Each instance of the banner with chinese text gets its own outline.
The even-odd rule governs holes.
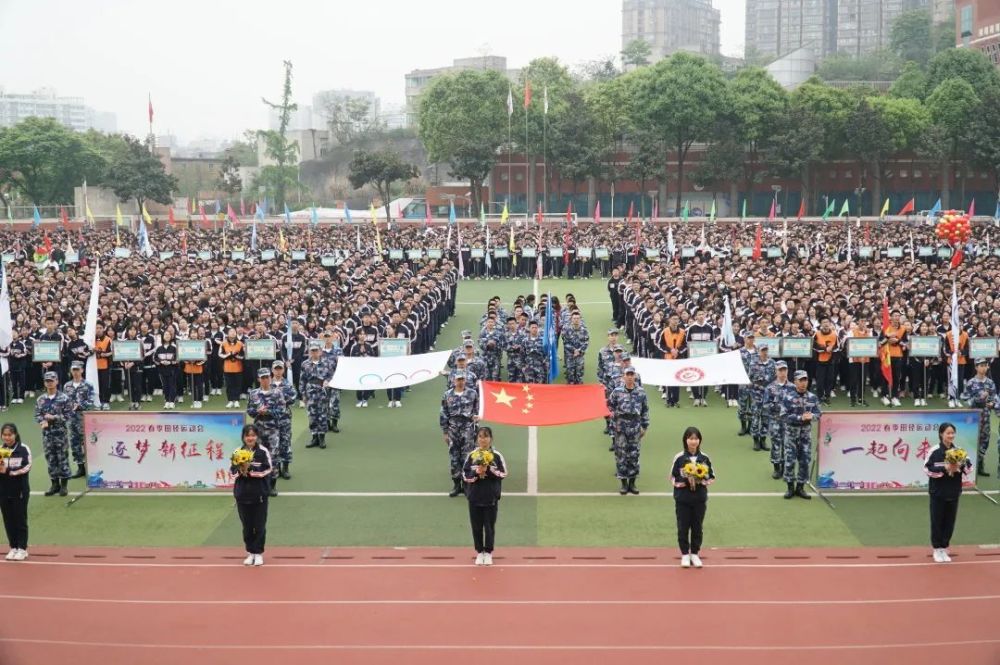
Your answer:
[[[928,480],[923,468],[928,456],[939,444],[938,427],[947,421],[956,427],[955,446],[965,450],[975,470],[980,413],[972,410],[941,410],[937,411],[894,411],[824,412],[820,420],[817,468],[817,487],[822,490],[866,490],[919,489],[927,487]],[[968,487],[974,486],[974,476],[968,476],[964,484]]]
[[[169,412],[156,413],[91,411],[84,414],[84,432],[86,447],[88,489],[224,489],[232,486],[233,478],[229,471],[231,454],[239,445],[244,419],[242,413],[215,413]]]

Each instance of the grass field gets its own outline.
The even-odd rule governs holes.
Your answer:
[[[581,546],[674,546],[673,503],[666,474],[684,426],[699,426],[718,474],[706,521],[706,547],[921,545],[928,542],[927,498],[922,496],[836,497],[834,510],[819,500],[782,500],[783,483],[771,480],[767,454],[751,452],[749,438],[735,436],[738,426],[735,412],[711,392],[709,409],[693,409],[685,396],[680,409],[666,410],[655,389],[649,389],[652,423],[643,446],[639,497],[618,497],[613,462],[601,421],[539,430],[537,444],[537,493],[528,493],[528,429],[495,426],[495,446],[503,452],[510,468],[498,528],[498,545]],[[271,545],[381,546],[466,545],[469,541],[465,500],[445,496],[450,485],[446,451],[437,422],[442,380],[416,386],[404,398],[404,409],[387,410],[384,393],[367,409],[355,409],[353,394],[343,394],[342,434],[328,436],[328,450],[303,449],[308,437],[304,410],[295,409],[293,479],[278,484],[283,495],[271,501],[268,540]],[[91,494],[69,507],[65,499],[33,496],[30,505],[31,544],[134,546],[240,546],[239,524],[230,496],[120,496]],[[438,350],[456,346],[462,328],[476,329],[487,298],[497,294],[508,304],[517,294],[532,292],[532,281],[464,281],[459,288],[457,312],[438,340]],[[539,289],[562,296],[575,293],[593,341],[587,359],[586,380],[595,381],[596,355],[611,319],[604,279],[543,281]],[[1000,508],[971,492],[962,499],[955,544],[1000,543]],[[34,452],[33,490],[48,487],[38,429],[31,419],[31,403],[4,414],[18,425]],[[988,470],[998,466],[994,439],[987,461]],[[206,405],[211,410],[222,408],[224,398],[216,397]],[[982,489],[996,490],[996,477],[980,482]],[[83,480],[74,480],[70,489],[82,492]],[[833,408],[848,406],[838,397]]]

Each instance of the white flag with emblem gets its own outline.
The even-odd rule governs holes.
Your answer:
[[[642,358],[632,358],[632,364],[636,369],[644,385],[669,386],[692,386],[745,385],[751,383],[743,365],[739,350],[724,353],[694,358],[670,360]]]

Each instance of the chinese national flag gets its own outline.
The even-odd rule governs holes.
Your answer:
[[[805,199],[801,199],[800,206],[797,215],[797,219],[801,220],[801,219],[806,213],[806,203]]]
[[[172,228],[176,223],[175,217],[174,215],[173,208],[172,206],[168,208],[168,218],[169,224]]]
[[[893,384],[893,377],[891,363],[891,357],[889,351],[890,344],[886,343],[882,347],[879,354],[881,370],[882,375],[886,382],[891,388]],[[882,306],[882,328],[883,332],[888,329],[891,323],[887,295],[884,295]]]
[[[602,418],[608,415],[603,386],[598,384],[580,385],[527,384],[480,381],[480,416],[483,421],[521,426],[544,426],[559,425]]]
[[[762,231],[761,226],[762,225],[758,224],[756,229],[755,236],[755,240],[753,248],[752,257],[753,260],[759,260],[762,255]]]

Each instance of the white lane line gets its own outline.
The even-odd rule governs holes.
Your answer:
[[[492,651],[523,652],[681,652],[685,653],[750,651],[755,652],[849,651],[919,649],[982,646],[1000,644],[1000,639],[982,639],[978,640],[932,641],[916,641],[904,643],[774,645],[714,645],[710,643],[638,645],[632,644],[617,645],[607,644],[525,645],[510,644],[478,645],[482,649]],[[135,649],[260,652],[267,651],[441,651],[468,652],[470,645],[466,642],[459,644],[297,644],[239,643],[230,645],[217,643],[185,644],[34,639],[30,638],[0,637],[0,644],[16,644],[124,649]]]
[[[865,568],[880,569],[925,567],[930,568],[940,568],[941,564],[928,561],[924,562],[852,563],[718,563],[710,562],[707,567],[715,569],[855,569]],[[469,569],[473,568],[471,557],[467,563],[397,563],[391,560],[380,563],[343,563],[339,562],[323,563],[280,563],[267,566],[268,569],[321,569],[326,570],[385,569]],[[18,563],[17,566],[47,566],[129,568],[217,568],[242,569],[242,564],[236,561],[228,563],[166,563],[71,561],[42,561],[36,560]],[[661,563],[521,563],[508,564],[498,561],[493,567],[506,570],[555,569],[653,569],[660,570],[675,569],[680,570],[677,562]],[[978,561],[952,561],[947,567],[996,565],[1000,564],[999,559]]]
[[[1000,600],[1000,595],[982,596],[952,596],[875,599],[692,599],[577,599],[490,599],[490,606],[590,606],[594,605],[615,606],[841,606],[928,604]],[[0,599],[12,601],[28,601],[50,603],[81,603],[88,604],[185,606],[196,605],[223,606],[262,605],[311,606],[462,606],[469,605],[482,606],[483,601],[479,599],[276,599],[267,598],[234,600],[230,599],[148,599],[13,595],[0,595]]]

